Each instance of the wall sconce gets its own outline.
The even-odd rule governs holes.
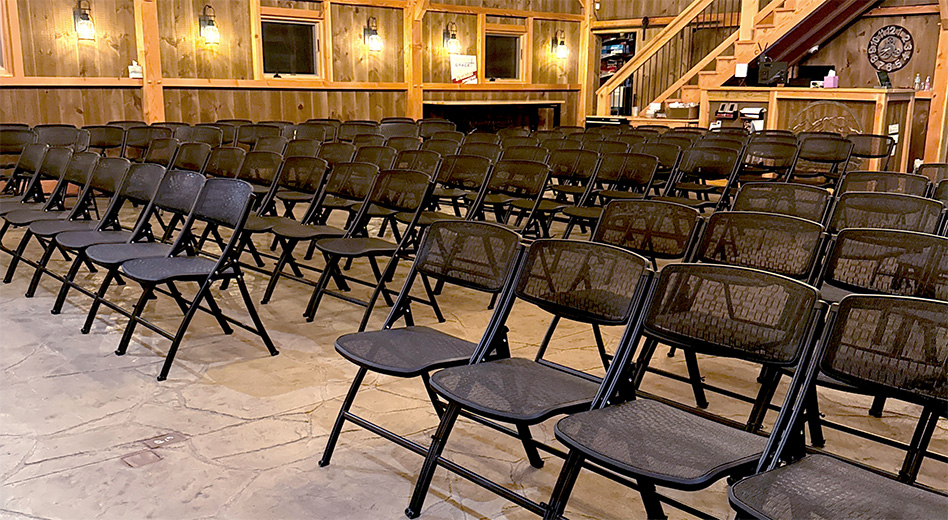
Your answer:
[[[443,35],[444,45],[445,48],[449,54],[459,54],[461,51],[461,46],[457,36],[457,26],[455,22],[449,22],[446,27]]]
[[[89,0],[85,0],[85,7],[83,7],[83,0],[78,0],[74,12],[74,25],[77,35],[78,40],[95,41],[95,28],[90,14],[91,8]]]
[[[368,17],[367,24],[364,30],[364,41],[369,51],[377,52],[382,50],[383,45],[381,37],[378,34],[378,23],[376,17]]]
[[[208,45],[217,45],[220,41],[220,32],[215,20],[216,16],[214,8],[209,5],[204,5],[202,13],[199,17],[199,28],[200,36],[204,39],[204,43]]]
[[[551,52],[559,59],[564,59],[568,57],[568,48],[565,42],[565,31],[561,30],[558,30],[552,39],[551,46]]]

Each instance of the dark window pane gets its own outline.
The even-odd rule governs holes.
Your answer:
[[[518,71],[519,65],[519,36],[486,35],[485,46],[485,76],[488,80],[492,78],[503,79],[515,79],[519,77]]]
[[[295,74],[316,74],[314,26],[309,24],[281,23],[264,21],[262,24],[264,73]]]

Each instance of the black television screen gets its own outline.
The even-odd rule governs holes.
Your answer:
[[[802,65],[797,67],[796,77],[806,79],[810,81],[822,81],[827,76],[831,70],[836,70],[836,67],[832,65]]]

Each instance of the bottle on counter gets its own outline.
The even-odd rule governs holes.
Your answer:
[[[920,74],[916,74],[914,81],[914,90],[916,91],[920,91],[921,89],[921,79]]]
[[[923,90],[926,91],[931,91],[932,87],[931,86],[931,76],[927,76],[923,86]]]

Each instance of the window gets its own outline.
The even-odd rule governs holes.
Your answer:
[[[317,59],[318,51],[317,24],[313,23],[262,20],[262,32],[263,68],[265,74],[294,75],[318,75]]]
[[[487,34],[485,40],[485,56],[484,60],[485,76],[488,80],[497,79],[519,79],[521,58],[520,43],[521,37],[514,35],[497,35]]]

